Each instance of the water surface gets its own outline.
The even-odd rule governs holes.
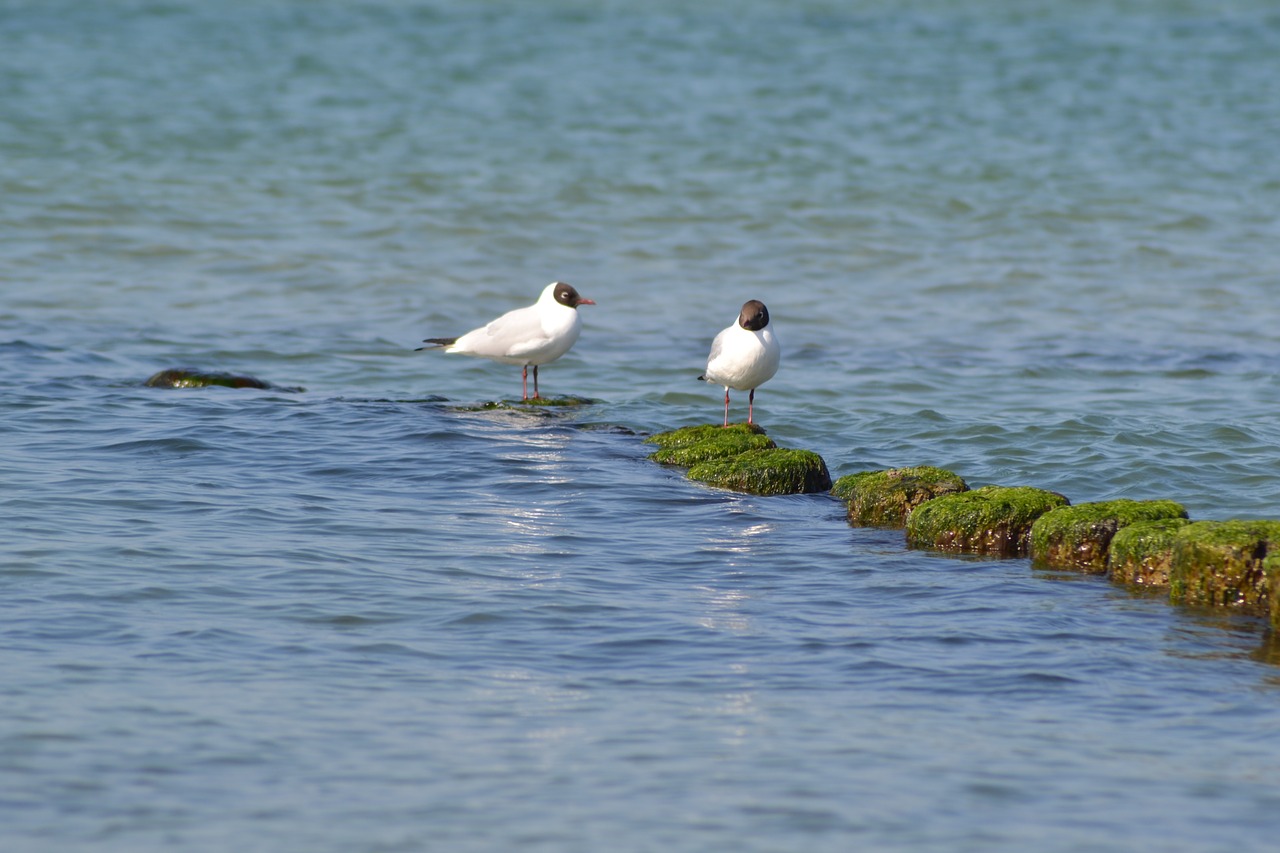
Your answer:
[[[1280,19],[1266,2],[833,3],[396,2],[9,2],[0,3],[0,654],[0,837],[11,850],[1018,850],[1255,850],[1276,836],[1280,714],[1274,641],[1255,619],[1179,609],[1092,578],[906,550],[900,532],[849,529],[838,504],[822,496],[755,498],[704,489],[646,461],[642,433],[719,418],[720,391],[695,382],[711,339],[750,297],[766,301],[785,349],[782,371],[757,394],[756,414],[779,442],[822,452],[836,475],[895,465],[942,464],[970,481],[1055,488],[1075,501],[1169,497],[1202,519],[1280,517],[1277,243]],[[543,392],[589,396],[594,405],[556,414],[459,411],[518,392],[517,369],[412,350],[423,337],[460,333],[532,299],[553,278],[596,300],[574,352],[540,372]],[[253,373],[280,389],[165,391],[140,386],[155,370],[186,365]]]

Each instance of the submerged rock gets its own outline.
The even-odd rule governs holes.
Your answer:
[[[1111,501],[1087,503],[1053,509],[1037,519],[1031,528],[1030,555],[1034,561],[1050,567],[1077,569],[1085,572],[1101,574],[1107,572],[1109,547],[1116,532],[1136,522],[1169,519],[1184,519],[1188,516],[1182,505],[1170,500],[1140,501],[1121,499]]]
[[[848,503],[848,522],[854,526],[904,527],[908,514],[921,504],[938,497],[967,491],[968,487],[964,480],[952,472],[929,466],[919,466],[857,473],[838,478],[830,492]]]
[[[1280,602],[1276,602],[1277,574],[1280,569],[1280,521],[1234,521],[1202,521],[1189,524],[1177,531],[1173,546],[1172,562],[1169,574],[1171,601],[1184,604],[1235,608],[1255,613],[1271,615],[1275,625]]]
[[[552,397],[536,397],[515,401],[508,401],[511,406],[573,407],[592,405],[598,402],[597,400],[573,395],[564,395]]]
[[[1191,523],[1185,518],[1168,518],[1152,521],[1139,521],[1118,530],[1112,539],[1108,551],[1108,574],[1113,581],[1132,586],[1141,586],[1151,588],[1167,588],[1169,584],[1169,574],[1172,562],[1173,544],[1179,529]]]
[[[254,377],[237,375],[227,373],[203,371],[189,368],[162,370],[146,380],[145,385],[149,387],[180,388],[196,388],[214,386],[238,388],[272,389],[270,384]]]
[[[727,427],[708,425],[688,427],[655,435],[646,439],[646,443],[656,444],[660,448],[648,457],[661,464],[689,467],[702,462],[736,456],[751,450],[776,448],[776,444],[764,434],[764,430],[756,425],[737,424]]]
[[[490,401],[473,405],[463,405],[451,407],[453,411],[464,412],[509,411],[527,411],[531,409],[576,407],[592,405],[598,401],[587,398],[568,395],[557,397],[541,397],[518,400],[510,400]]]
[[[831,480],[825,461],[817,454],[810,451],[777,448],[751,450],[732,457],[714,459],[694,465],[687,471],[689,479],[722,488],[758,495],[773,495],[824,492],[831,488]]]
[[[1040,516],[1052,509],[1070,504],[1062,494],[1031,487],[986,486],[979,489],[947,495],[925,502],[912,511],[906,522],[907,543],[913,547],[1014,557],[1026,555],[1031,527]]]

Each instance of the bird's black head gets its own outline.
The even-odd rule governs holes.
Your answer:
[[[594,301],[581,297],[574,287],[564,282],[557,282],[555,286],[554,297],[557,302],[571,308],[576,308],[581,304],[595,305]]]
[[[739,326],[748,331],[758,331],[767,327],[769,323],[769,314],[765,305],[757,300],[751,300],[743,304],[738,321]]]

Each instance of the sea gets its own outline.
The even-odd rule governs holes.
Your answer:
[[[749,298],[766,302],[783,352],[780,371],[755,394],[755,418],[779,444],[820,452],[833,474],[936,464],[976,485],[1030,485],[1086,500],[1174,498],[1196,519],[1280,519],[1280,6],[1254,0],[0,0],[0,848],[7,852],[292,851],[1239,851],[1272,849],[1280,829],[1280,643],[1256,616],[1184,608],[1097,577],[906,548],[901,530],[849,527],[841,503],[824,494],[761,498],[701,486],[647,459],[646,434],[723,418],[723,389],[698,382],[711,341]],[[520,367],[414,348],[482,325],[560,279],[590,299],[575,348],[539,372],[541,394],[589,400],[573,408],[482,408],[520,397]],[[173,367],[254,375],[271,389],[145,387],[149,375]],[[746,393],[733,392],[731,419],[746,419]]]

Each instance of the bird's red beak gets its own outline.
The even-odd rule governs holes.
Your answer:
[[[580,298],[577,303],[577,305],[596,305],[595,301],[590,299],[584,298]]]

